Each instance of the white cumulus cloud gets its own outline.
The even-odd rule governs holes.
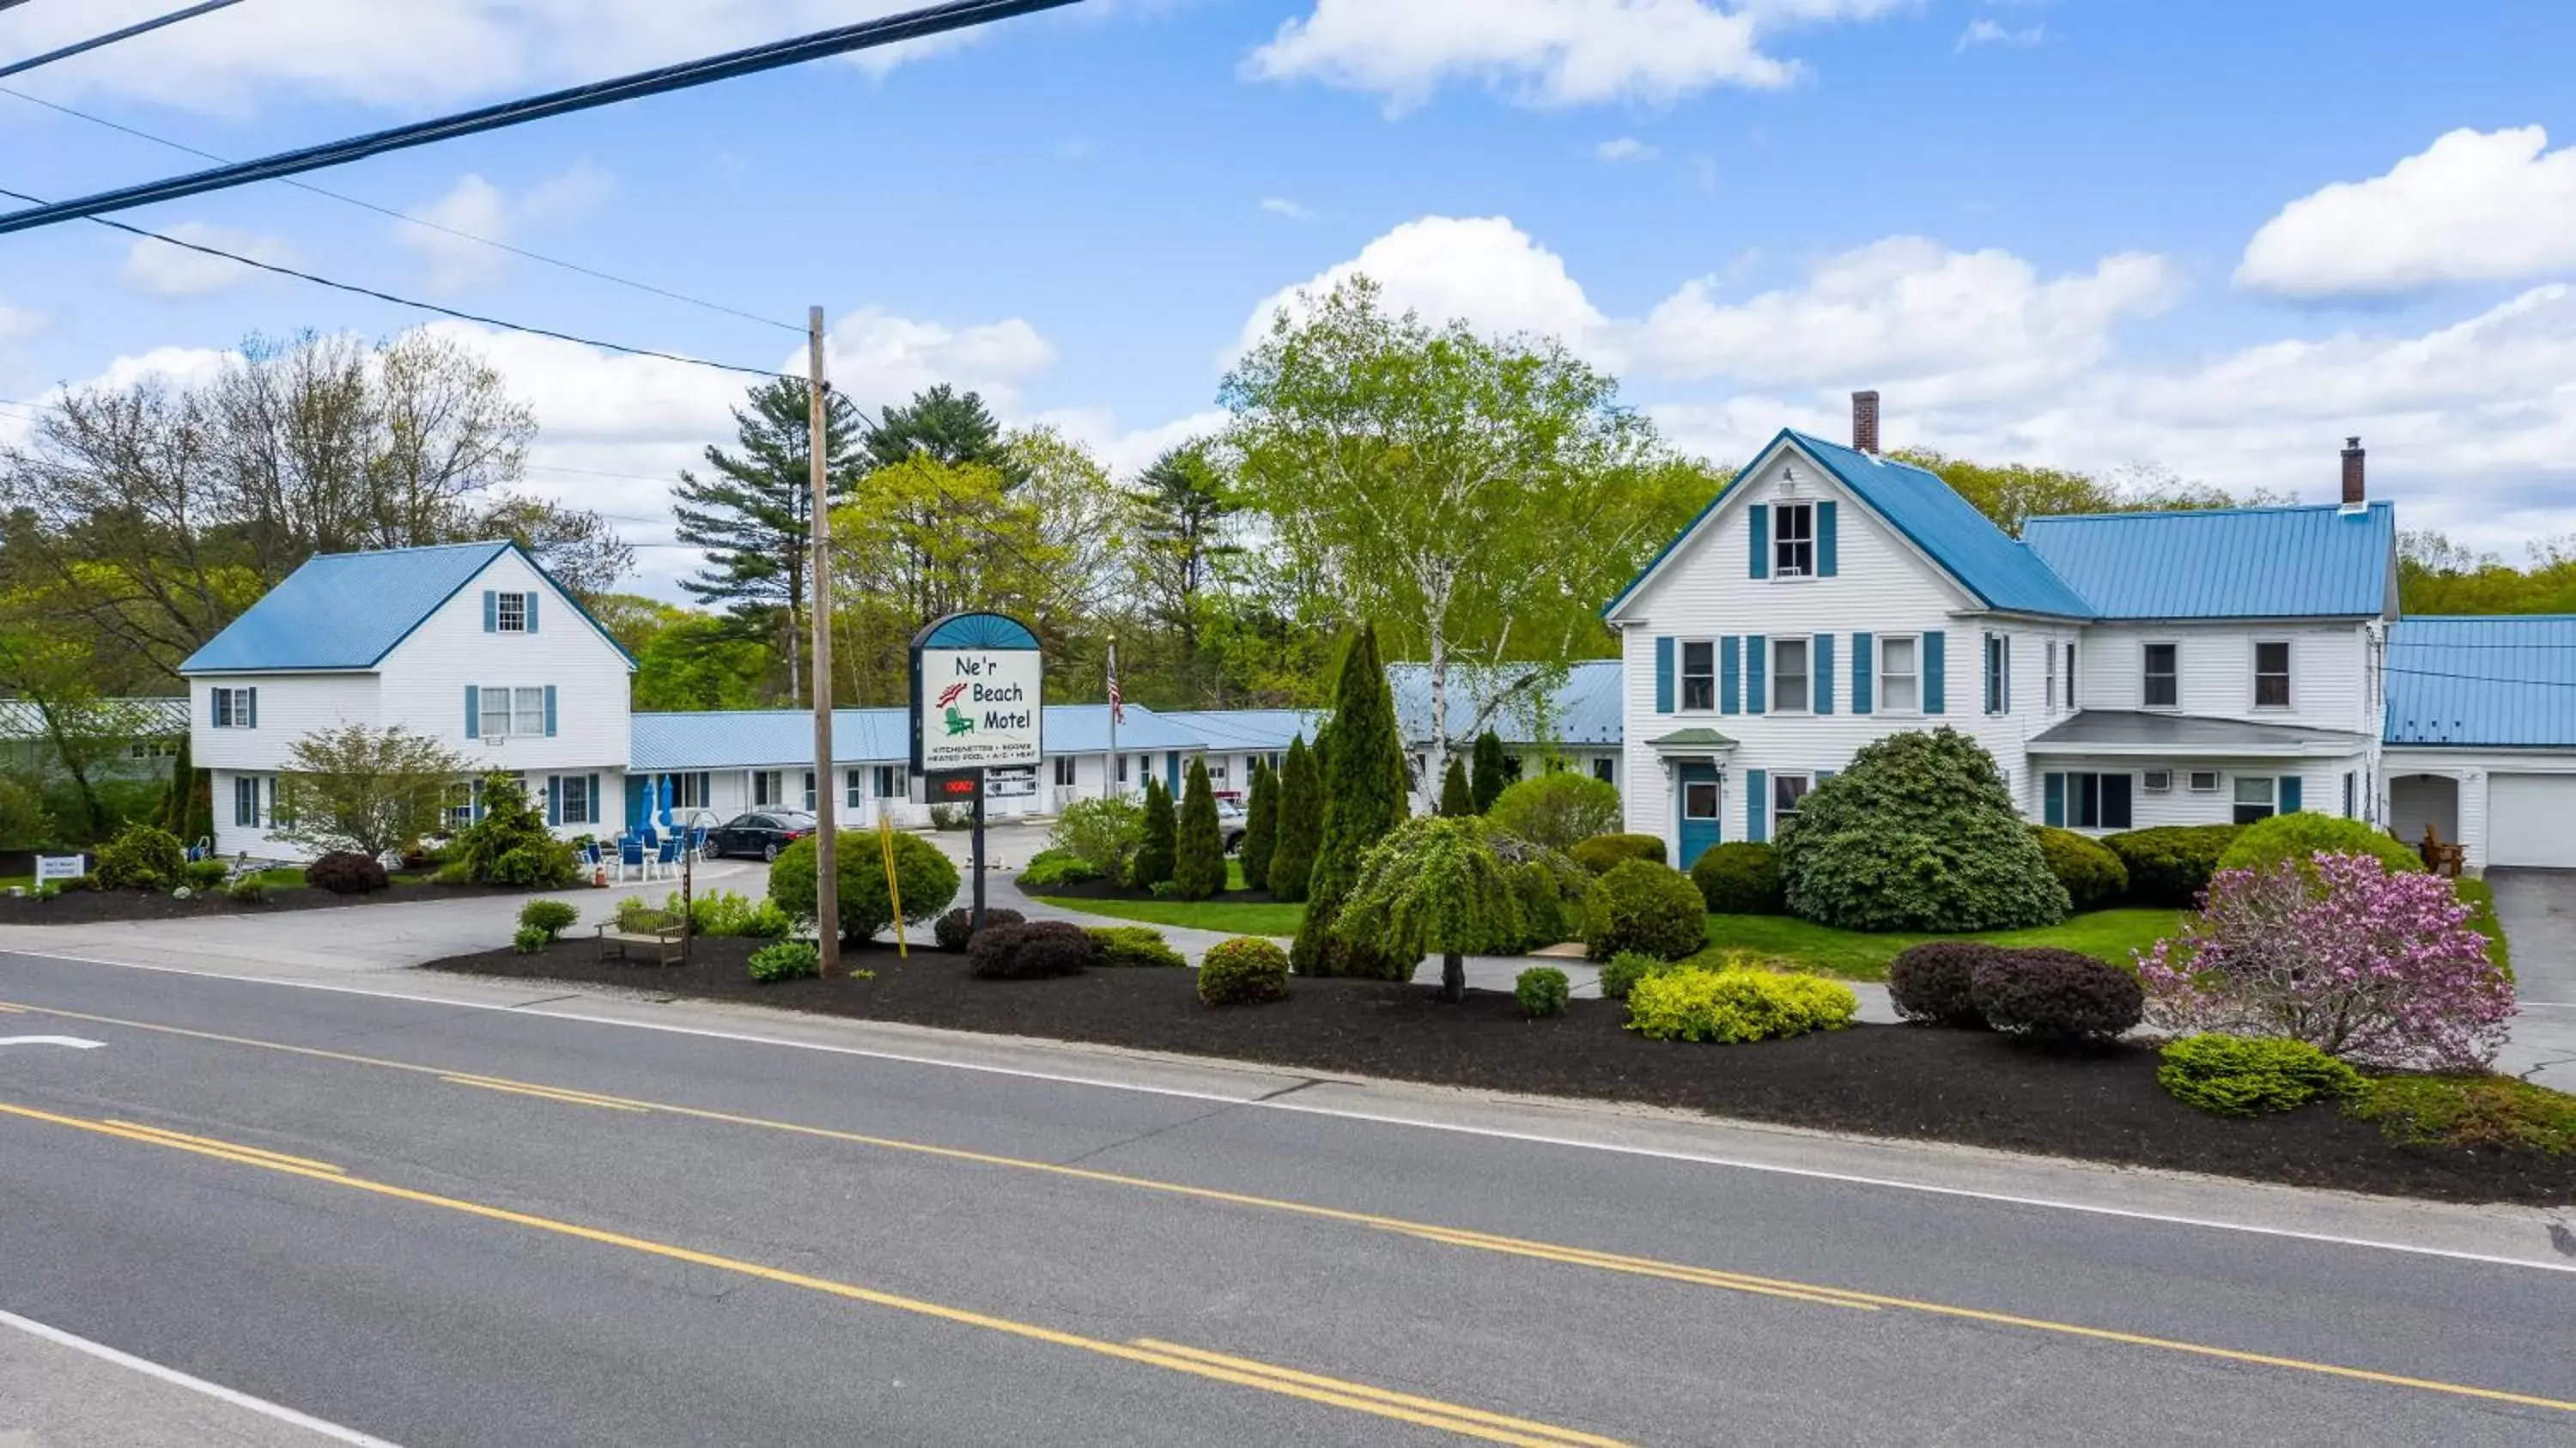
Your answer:
[[[2333,184],[2290,203],[2255,233],[2234,276],[2239,287],[2299,298],[2407,295],[2455,283],[2531,280],[2576,271],[2576,146],[2549,152],[2546,130],[2535,125],[2492,132],[2455,129],[2375,178]]]
[[[1273,315],[1284,309],[1296,315],[1302,293],[1322,294],[1355,274],[1365,274],[1381,287],[1386,304],[1395,311],[1414,310],[1435,323],[1461,316],[1485,333],[1553,333],[1581,349],[1597,342],[1608,324],[1569,274],[1561,257],[1539,246],[1506,217],[1462,218],[1430,216],[1402,224],[1366,245],[1358,255],[1302,283],[1279,290],[1256,306],[1241,331],[1239,346],[1250,347],[1270,331]]]
[[[1954,53],[1981,46],[1998,45],[2019,48],[2038,46],[2044,39],[2044,23],[2018,28],[2008,27],[1990,18],[1980,17],[1972,20],[1954,45]]]
[[[147,294],[167,298],[207,296],[268,275],[236,261],[147,237],[130,246],[121,274],[127,284]],[[300,265],[296,251],[282,239],[186,221],[163,229],[176,242],[196,243],[275,265]]]
[[[435,293],[454,295],[496,287],[508,278],[512,257],[498,246],[527,228],[567,224],[595,210],[614,190],[614,178],[585,159],[514,200],[478,174],[467,173],[442,197],[411,212],[419,221],[397,221],[390,232],[396,243],[420,256],[428,266],[428,286]]]
[[[1623,136],[1599,143],[1595,148],[1596,157],[1606,163],[1644,162],[1654,160],[1659,154],[1659,149],[1634,137]]]
[[[1297,221],[1312,220],[1315,214],[1310,207],[1289,198],[1271,196],[1260,199],[1259,209],[1266,213]]]

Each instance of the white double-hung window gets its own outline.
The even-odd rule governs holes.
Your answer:
[[[479,689],[480,734],[486,738],[543,736],[545,732],[545,690],[541,687],[487,686]]]
[[[1878,640],[1878,687],[1877,708],[1884,712],[1899,713],[1920,712],[1920,640],[1912,636],[1885,636]]]
[[[1808,713],[1811,704],[1810,643],[1804,637],[1772,640],[1772,685],[1771,710],[1775,713]]]
[[[1773,575],[1782,578],[1809,577],[1815,574],[1815,511],[1813,503],[1780,503],[1773,507]]]

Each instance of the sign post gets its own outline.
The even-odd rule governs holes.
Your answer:
[[[1039,640],[1026,624],[1002,614],[956,613],[930,622],[912,639],[910,653],[912,769],[926,777],[928,797],[934,802],[968,802],[971,809],[972,929],[981,930],[985,913],[985,771],[1037,766],[1043,758],[1043,669]]]

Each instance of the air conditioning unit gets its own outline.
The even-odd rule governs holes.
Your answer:
[[[506,736],[493,734],[487,734],[482,737],[482,744],[488,748],[496,748],[502,746],[505,741]]]

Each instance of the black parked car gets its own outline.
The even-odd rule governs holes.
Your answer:
[[[761,811],[740,816],[710,832],[710,851],[716,856],[747,856],[773,861],[790,843],[815,833],[817,822],[813,815],[789,811]]]

